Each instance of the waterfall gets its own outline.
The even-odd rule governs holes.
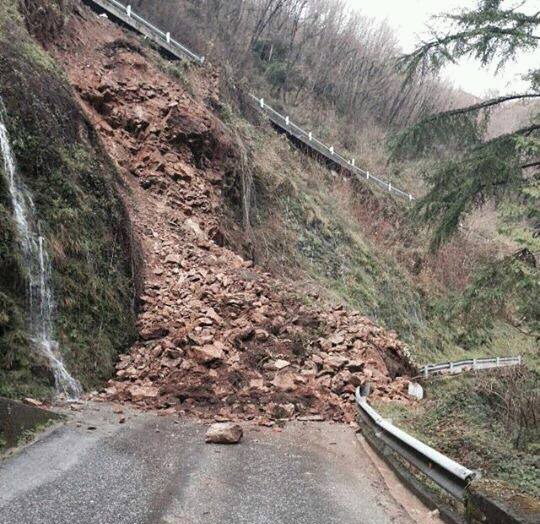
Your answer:
[[[31,195],[18,174],[15,159],[10,145],[8,132],[5,124],[6,118],[5,107],[0,97],[0,145],[4,167],[3,171],[10,195],[14,221],[23,257],[23,267],[28,283],[28,290],[30,333],[36,350],[46,358],[54,374],[56,391],[71,400],[78,398],[82,392],[80,384],[69,374],[60,355],[58,343],[53,339],[53,322],[54,300],[50,282],[51,272],[51,265],[44,238],[41,234],[39,224],[36,218],[35,208]]]

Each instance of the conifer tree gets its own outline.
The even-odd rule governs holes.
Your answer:
[[[536,99],[540,102],[540,71],[539,67],[522,73],[529,86],[525,92],[508,94],[430,116],[397,135],[392,144],[392,159],[436,156],[437,160],[426,175],[428,190],[415,206],[414,213],[433,228],[432,248],[436,249],[460,229],[460,225],[467,215],[487,202],[494,203],[499,211],[501,231],[509,236],[516,246],[516,252],[479,270],[472,284],[454,305],[454,313],[475,327],[467,330],[470,334],[489,333],[495,318],[503,317],[525,333],[540,339],[540,282],[538,266],[540,251],[540,111],[522,128],[491,139],[486,139],[486,128],[491,111],[502,104],[519,100],[534,104]],[[434,17],[446,27],[445,31],[431,31],[430,38],[422,42],[415,51],[401,58],[400,62],[408,78],[419,72],[437,71],[447,64],[456,62],[463,58],[474,58],[484,66],[495,65],[498,71],[523,53],[538,49],[540,42],[540,10],[534,10],[535,0],[512,3],[502,0],[479,0],[474,8]]]

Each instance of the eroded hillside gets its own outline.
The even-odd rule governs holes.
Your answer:
[[[64,35],[56,41],[54,52],[80,97],[80,101],[128,187],[124,196],[144,254],[145,285],[138,322],[139,340],[117,365],[117,376],[106,390],[106,396],[150,406],[205,415],[208,411],[247,416],[290,416],[294,413],[351,421],[354,387],[365,381],[373,382],[376,396],[405,399],[406,380],[399,378],[410,373],[403,344],[359,313],[321,303],[317,294],[277,279],[223,245],[229,215],[223,189],[236,182],[243,160],[242,143],[209,109],[217,103],[217,74],[211,71],[198,73],[198,88],[191,91],[161,70],[158,55],[108,21],[98,18],[90,11],[82,10],[69,19]]]

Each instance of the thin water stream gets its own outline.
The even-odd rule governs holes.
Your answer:
[[[31,194],[19,176],[6,125],[6,111],[4,105],[0,97],[0,147],[3,160],[3,172],[8,188],[19,242],[21,247],[23,268],[28,282],[29,322],[29,331],[36,350],[46,358],[53,372],[57,393],[73,400],[81,395],[81,386],[68,372],[61,357],[58,344],[53,337],[53,315],[54,307],[53,294],[50,282],[51,276],[51,265],[44,238],[41,234]]]

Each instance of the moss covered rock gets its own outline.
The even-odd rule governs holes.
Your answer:
[[[50,57],[30,35],[19,7],[24,6],[15,0],[0,3],[0,93],[9,115],[7,124],[20,173],[33,194],[41,229],[47,241],[52,262],[56,312],[55,316],[56,336],[69,371],[88,389],[111,376],[116,355],[127,348],[135,337],[134,319],[136,250],[132,238],[129,220],[121,199],[115,169],[103,150],[93,128],[81,112],[63,75]],[[0,176],[0,395],[12,396],[33,394],[41,397],[51,391],[51,377],[30,344],[27,333],[26,284],[20,268],[20,254],[11,218],[12,214],[4,178]]]

